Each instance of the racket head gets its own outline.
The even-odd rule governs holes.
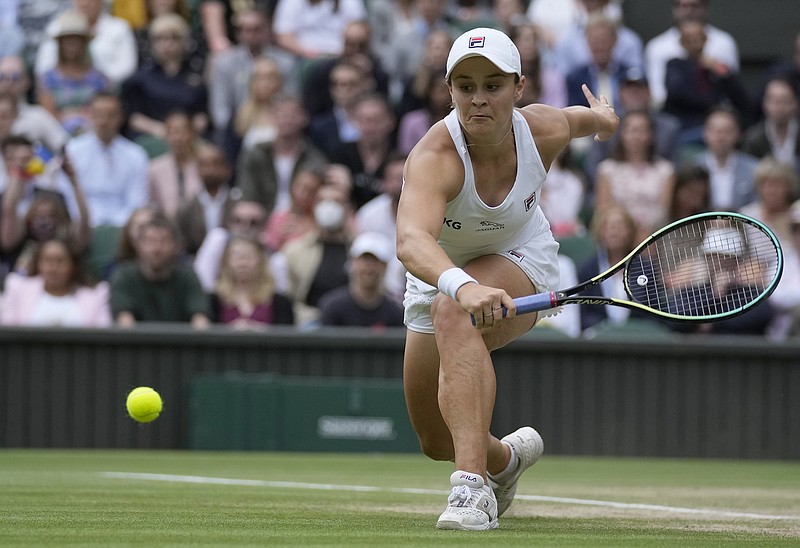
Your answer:
[[[675,222],[654,233],[633,250],[625,261],[624,276],[625,291],[634,306],[663,317],[683,321],[708,322],[729,318],[743,313],[764,300],[773,292],[780,280],[783,269],[783,256],[778,239],[768,227],[753,218],[733,212],[712,212],[695,215]]]

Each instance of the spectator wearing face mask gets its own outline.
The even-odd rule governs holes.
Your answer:
[[[329,181],[319,189],[314,210],[315,228],[306,235],[286,244],[278,255],[285,257],[288,288],[288,296],[294,301],[295,325],[303,327],[313,325],[319,318],[320,312],[318,306],[320,297],[335,288],[347,285],[348,278],[345,266],[348,259],[348,249],[352,240],[354,223],[348,188]]]

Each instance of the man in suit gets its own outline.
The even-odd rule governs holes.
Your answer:
[[[756,199],[753,181],[753,173],[758,161],[755,157],[736,149],[741,137],[740,123],[735,112],[727,108],[719,107],[711,112],[706,118],[703,131],[703,141],[706,149],[695,158],[696,162],[706,168],[710,174],[711,206],[714,210],[735,211]]]
[[[203,187],[194,197],[180,206],[177,215],[177,222],[186,252],[194,256],[209,231],[224,224],[234,201],[240,197],[241,192],[237,189],[231,189],[231,181],[232,169],[222,148],[211,144],[203,144],[198,152],[197,159],[197,168]]]
[[[574,70],[567,75],[568,105],[589,105],[581,89],[582,84],[586,84],[595,96],[604,95],[612,106],[619,105],[619,89],[629,67],[614,60],[613,52],[617,39],[616,22],[601,15],[591,16],[586,25],[585,34],[591,55],[591,62]]]

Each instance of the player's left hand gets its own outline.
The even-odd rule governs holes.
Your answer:
[[[595,136],[595,141],[606,141],[610,139],[616,131],[620,121],[618,116],[615,114],[613,106],[610,105],[607,98],[602,94],[598,100],[584,83],[582,90],[588,102],[590,108],[597,118],[599,128]]]

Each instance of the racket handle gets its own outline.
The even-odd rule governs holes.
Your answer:
[[[516,298],[514,299],[517,314],[524,314],[553,308],[557,306],[557,295],[553,292],[549,292]],[[503,305],[502,310],[503,317],[505,317],[508,309]],[[474,316],[470,314],[472,325],[476,324]]]
[[[553,308],[557,306],[557,295],[553,292],[546,292],[514,299],[517,314],[524,314]]]

